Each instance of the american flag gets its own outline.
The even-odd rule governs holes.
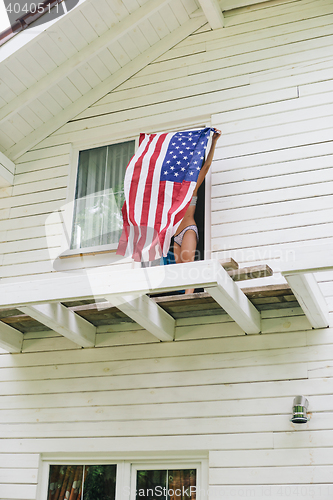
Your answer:
[[[167,255],[172,237],[175,233],[190,203],[200,170],[204,159],[211,128],[173,133],[140,134],[139,148],[127,166],[124,183],[125,202],[122,209],[123,221],[123,229],[117,251],[118,255],[131,256],[136,261],[151,261]]]

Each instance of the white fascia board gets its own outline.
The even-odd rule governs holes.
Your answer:
[[[20,307],[21,311],[65,337],[77,344],[83,347],[92,347],[95,345],[96,327],[67,308],[59,303],[48,303],[32,306],[26,306]]]
[[[13,185],[14,181],[15,167],[15,163],[11,161],[8,157],[1,152],[0,153],[0,187],[7,187]]]
[[[249,334],[260,333],[261,329],[261,317],[259,312],[242,291],[223,268],[221,266],[217,274],[217,286],[207,287],[205,289],[214,299],[244,331],[244,332]]]
[[[31,28],[26,29],[14,36],[9,40],[1,47],[0,54],[0,63],[4,61],[12,55],[23,47],[32,42],[36,39],[36,37],[40,36],[47,30],[63,18],[69,18],[66,16],[71,16],[76,9],[88,0],[79,0],[78,2],[72,10],[58,18],[52,19],[48,21],[47,19],[51,17],[51,14],[49,13],[44,14],[43,18],[44,22],[40,25],[34,26],[34,22],[30,27]]]
[[[307,253],[291,262],[281,263],[280,267],[282,275],[286,276],[289,275],[294,275],[306,273],[313,273],[318,272],[329,271],[333,270],[333,250],[332,246],[326,247],[328,248],[319,248],[314,247],[313,251]]]
[[[173,341],[175,332],[175,320],[155,302],[146,295],[136,296],[116,296],[105,296],[106,300],[116,307],[160,340],[163,341]]]
[[[256,4],[261,4],[270,2],[272,0],[220,0],[219,4],[222,10],[222,11],[226,11],[244,7],[252,6]]]
[[[224,24],[224,20],[222,12],[218,0],[199,0],[199,2],[208,22],[212,29],[216,29],[223,28]]]
[[[309,322],[313,328],[325,328],[329,326],[329,314],[328,305],[313,274],[309,273],[301,274],[300,272],[295,274],[284,274],[284,276],[292,290]]]
[[[94,40],[80,51],[76,53],[55,69],[37,82],[3,107],[0,111],[0,123],[9,118],[44,92],[70,74],[75,70],[77,70],[88,61],[127,33],[169,1],[170,0],[149,0],[148,2],[111,28],[99,37]]]
[[[23,334],[19,331],[13,328],[0,320],[0,347],[10,353],[17,353],[21,352],[23,340]]]

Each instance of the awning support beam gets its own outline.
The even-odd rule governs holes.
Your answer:
[[[60,303],[45,303],[32,306],[23,306],[19,308],[24,313],[72,341],[77,344],[83,347],[92,347],[95,345],[96,327]]]

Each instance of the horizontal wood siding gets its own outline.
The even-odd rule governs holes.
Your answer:
[[[233,323],[227,318],[198,318],[194,328],[192,319],[177,320],[176,341],[162,343],[134,325],[123,325],[117,333],[114,326],[98,329],[98,347],[94,349],[77,349],[62,337],[49,332],[47,339],[31,333],[24,343],[23,354],[13,355],[0,352],[0,383],[1,397],[0,420],[0,499],[32,500],[36,498],[40,459],[44,454],[58,456],[67,452],[80,456],[101,455],[123,452],[134,453],[198,451],[209,451],[209,482],[212,495],[232,495],[243,488],[256,492],[253,497],[259,498],[265,485],[275,491],[291,486],[295,488],[288,497],[297,500],[297,487],[310,496],[310,487],[328,500],[330,491],[324,489],[331,482],[333,442],[332,417],[333,413],[332,378],[330,364],[333,354],[332,329],[312,330],[310,325],[297,326],[297,311],[291,315],[282,310],[267,312],[264,320],[266,334],[249,336],[233,330]],[[310,421],[302,426],[291,424],[290,419],[293,399],[298,393],[308,396]],[[196,329],[192,337],[184,340],[183,330]],[[281,324],[292,331],[282,331]]]

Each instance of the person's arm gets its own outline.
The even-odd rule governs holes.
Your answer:
[[[220,137],[221,135],[221,131],[217,129],[214,129],[214,133],[212,139],[211,147],[204,164],[201,169],[198,178],[196,186],[193,193],[193,196],[197,196],[197,194],[198,190],[204,179],[211,165],[213,158],[217,141]]]

